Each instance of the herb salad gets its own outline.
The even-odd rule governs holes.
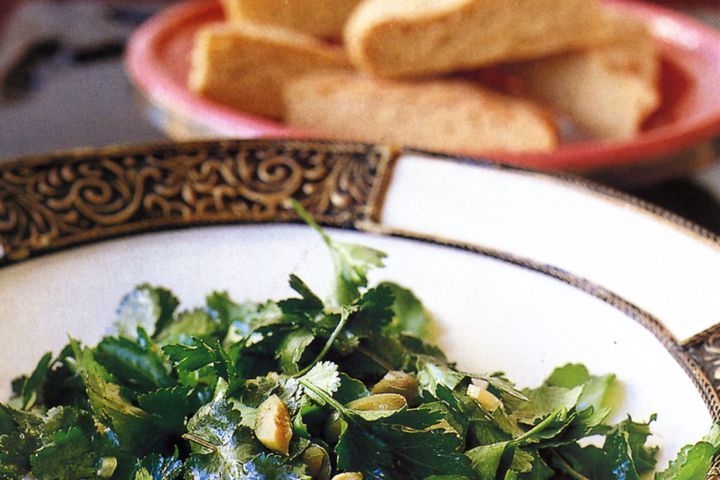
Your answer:
[[[633,480],[655,469],[658,448],[649,445],[650,423],[630,419],[609,426],[608,393],[616,380],[614,375],[594,376],[580,363],[557,367],[539,388],[519,390],[501,373],[480,374],[461,371],[425,338],[432,318],[412,292],[390,281],[368,286],[368,270],[382,266],[385,254],[372,248],[339,242],[327,235],[297,204],[296,211],[321,234],[333,258],[336,284],[328,300],[323,300],[294,274],[289,279],[296,296],[278,301],[236,303],[224,292],[211,292],[202,308],[179,311],[179,301],[169,290],[142,284],[122,299],[113,333],[93,348],[72,339],[57,357],[46,353],[30,375],[13,380],[13,399],[0,406],[0,479],[79,479],[94,478],[142,480],[204,479],[336,479],[533,480],[552,479]],[[714,426],[704,440],[685,447],[656,480],[703,480],[720,448],[720,427]]]

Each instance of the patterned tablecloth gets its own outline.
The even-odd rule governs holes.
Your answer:
[[[41,153],[75,147],[164,140],[166,135],[152,126],[144,114],[124,73],[121,58],[124,43],[134,28],[147,17],[169,3],[161,0],[103,1],[0,0],[0,97],[0,158]],[[720,234],[720,162],[690,177],[678,178],[630,192],[660,205],[695,221]],[[720,1],[673,2],[676,7],[720,29]]]

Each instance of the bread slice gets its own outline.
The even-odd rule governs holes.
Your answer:
[[[223,0],[223,5],[227,19],[234,23],[248,21],[279,26],[305,33],[326,38],[338,39],[341,37],[344,25],[351,12],[361,0]]]
[[[381,77],[399,77],[448,72],[515,60],[536,58],[596,44],[605,40],[608,30],[597,0],[364,0],[352,14],[345,29],[344,38],[351,61],[361,70]]]
[[[644,24],[636,19],[614,15],[610,18],[613,26],[613,41],[606,46],[578,53],[572,53],[516,65],[513,70],[522,78],[531,93],[551,106],[562,111],[575,121],[581,129],[593,137],[615,139],[632,137],[640,131],[643,121],[659,107],[661,100],[658,87],[659,61],[654,40]]]
[[[418,82],[374,79],[350,72],[326,72],[300,76],[286,83],[284,91],[286,122],[291,126],[311,129],[321,134],[336,138],[412,146],[431,150],[453,152],[548,150],[557,145],[557,135],[551,119],[544,111],[527,101],[508,97],[492,92],[472,83],[459,80],[437,80]]]
[[[274,118],[281,118],[283,114],[282,83],[296,75],[320,70],[350,68],[342,48],[328,45],[310,36],[274,27],[249,23],[211,25],[198,32],[192,53],[192,63],[188,82],[190,89],[206,97],[249,113]]]

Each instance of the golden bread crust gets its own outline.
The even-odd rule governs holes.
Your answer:
[[[223,5],[227,18],[231,23],[248,21],[279,26],[301,32],[326,38],[339,39],[342,35],[344,25],[351,12],[361,0],[223,0]]]
[[[619,139],[632,137],[640,131],[644,120],[658,108],[662,100],[658,87],[659,67],[658,54],[654,40],[643,23],[632,18],[612,15],[608,17],[613,26],[613,40],[606,45],[581,52],[562,55],[520,64],[512,68],[524,81],[531,94],[572,118],[586,133],[597,138]]]
[[[294,76],[315,71],[349,68],[346,56],[341,48],[328,45],[309,36],[279,28],[247,23],[211,25],[198,32],[192,54],[192,66],[188,82],[190,89],[204,96],[249,113],[278,119],[283,117],[282,84]]]
[[[313,129],[334,138],[406,145],[437,151],[498,151],[549,150],[557,145],[556,129],[549,115],[533,103],[525,100],[512,98],[490,91],[470,82],[457,80],[403,81],[374,79],[349,72],[325,72],[299,76],[286,83],[284,91],[286,121],[290,126]]]
[[[469,69],[514,60],[529,59],[586,47],[605,42],[609,34],[598,0],[455,0],[364,0],[352,14],[345,28],[344,39],[351,60],[357,68],[372,75],[384,77],[408,77]]]

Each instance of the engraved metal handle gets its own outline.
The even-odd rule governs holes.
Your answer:
[[[700,337],[696,337],[690,344],[685,347],[690,355],[694,359],[718,392],[720,392],[720,326],[708,331]]]
[[[698,368],[708,381],[712,392],[702,392],[706,395],[713,394],[720,397],[720,324],[694,337],[688,344],[683,347],[696,364],[690,368]],[[708,480],[720,480],[720,454],[716,458],[706,478]],[[720,419],[720,409],[714,407],[710,413],[716,421]],[[700,389],[704,389],[704,385],[699,385]]]

